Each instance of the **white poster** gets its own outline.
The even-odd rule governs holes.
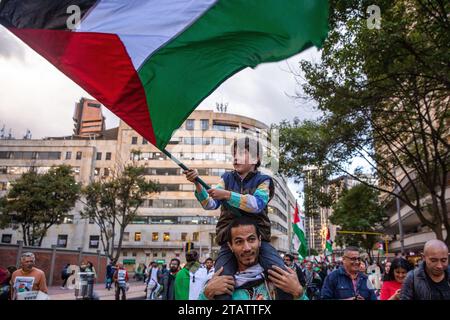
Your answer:
[[[14,285],[15,292],[18,293],[31,292],[32,290],[35,279],[34,277],[27,277],[19,276],[15,278]]]

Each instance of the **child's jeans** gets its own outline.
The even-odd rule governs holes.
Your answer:
[[[274,265],[279,267],[283,269],[283,270],[287,270],[282,258],[274,247],[270,243],[266,241],[262,241],[258,256],[259,263],[267,274],[268,269],[271,269]],[[222,245],[215,263],[215,271],[217,271],[223,266],[223,270],[221,275],[233,275],[237,272],[238,268],[236,259],[233,253],[227,244]],[[277,299],[284,300],[292,300],[293,298],[291,294],[288,294],[281,290],[277,288]],[[230,300],[231,296],[223,294],[225,295],[214,296],[216,300]]]

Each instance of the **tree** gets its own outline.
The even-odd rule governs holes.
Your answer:
[[[9,226],[16,228],[21,227],[24,245],[31,246],[41,246],[44,237],[51,226],[62,223],[67,214],[74,206],[79,196],[80,188],[76,182],[72,174],[72,170],[70,166],[63,165],[56,167],[52,167],[46,174],[39,174],[33,171],[24,174],[18,179],[12,183],[12,187],[8,194],[0,200],[0,226],[3,228]]]
[[[375,190],[363,184],[352,187],[348,190],[344,190],[340,198],[333,207],[333,213],[330,218],[331,223],[340,226],[341,230],[363,232],[377,232],[387,217],[378,199],[379,193]],[[377,236],[368,234],[338,234],[335,239],[336,243],[343,246],[353,245],[365,249],[369,256],[370,262],[372,261],[371,251],[378,240]]]
[[[158,191],[158,184],[151,181],[146,181],[143,175],[145,167],[126,166],[123,170],[114,175],[111,179],[96,181],[91,183],[83,189],[82,193],[85,198],[83,201],[85,206],[81,213],[83,217],[91,219],[100,227],[100,238],[105,254],[107,254],[110,260],[118,260],[121,250],[125,228],[136,218],[138,208],[141,206],[148,195]],[[113,247],[117,238],[118,237],[117,248]]]
[[[300,62],[306,82],[297,98],[317,101],[322,116],[316,121],[297,121],[280,123],[280,140],[281,168],[292,176],[297,176],[303,165],[307,164],[327,168],[329,174],[346,174],[381,192],[387,203],[396,197],[412,209],[423,224],[431,228],[438,238],[450,245],[450,226],[446,193],[450,169],[449,125],[450,81],[449,63],[450,23],[449,19],[450,5],[448,1],[417,0],[377,1],[381,9],[381,29],[368,29],[366,10],[373,2],[360,0],[332,0],[330,6],[334,9],[330,17],[330,33],[324,44],[321,63]],[[374,185],[348,170],[348,164],[356,156],[364,160],[379,183]],[[443,228],[448,235],[444,240]]]
[[[312,256],[319,256],[319,252],[315,249],[314,248],[310,248],[309,251],[309,255]]]

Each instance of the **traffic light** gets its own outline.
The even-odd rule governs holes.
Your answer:
[[[194,243],[192,242],[187,242],[185,248],[185,252],[187,252],[187,253],[194,249]]]

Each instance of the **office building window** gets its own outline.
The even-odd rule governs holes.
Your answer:
[[[102,156],[102,152],[97,152],[96,156],[96,160],[101,160]]]
[[[186,130],[194,130],[194,126],[195,122],[193,119],[189,119],[187,120],[186,121]]]
[[[70,160],[72,155],[72,152],[68,151],[67,150],[65,158],[66,160]]]
[[[73,223],[74,216],[73,215],[69,215],[65,217],[64,216],[63,223],[64,224],[73,224]]]
[[[134,250],[132,253],[133,258],[134,257],[138,256],[137,255],[137,254]]]
[[[161,255],[161,257],[165,258],[166,256],[166,252],[162,252]]]
[[[199,232],[194,232],[193,235],[193,241],[199,241]]]
[[[142,143],[144,145],[148,144],[148,142],[144,137]]]
[[[122,255],[125,257],[128,256],[128,252],[126,251],[122,251]]]
[[[58,235],[57,242],[56,246],[62,248],[63,248],[67,247],[67,243],[68,235]]]
[[[94,175],[97,176],[98,176],[100,172],[100,168],[95,168],[94,171]]]
[[[105,160],[111,160],[111,152],[106,152],[106,155]]]
[[[201,129],[204,131],[209,129],[209,120],[207,119],[201,119]]]
[[[82,152],[80,151],[76,153],[76,160],[81,160],[82,158]]]
[[[132,139],[131,144],[136,145],[138,140],[138,137],[132,137]]]
[[[158,255],[158,253],[153,253],[153,257],[157,257]]]
[[[152,235],[152,240],[153,242],[157,242],[159,239],[159,233],[155,232],[153,232]]]
[[[12,234],[4,234],[3,233],[1,242],[3,243],[7,243],[7,244],[11,243],[12,239]]]
[[[134,241],[135,241],[137,242],[142,240],[141,236],[141,232],[135,232]]]
[[[129,232],[124,232],[123,235],[123,241],[129,241]]]
[[[170,241],[170,233],[166,232],[163,234],[163,241]]]
[[[182,241],[186,241],[187,239],[187,233],[183,232],[182,234],[181,232],[181,239]]]
[[[110,172],[110,169],[108,168],[104,168],[103,175],[104,176],[106,177],[109,176]]]
[[[89,248],[99,248],[99,246],[100,236],[96,235],[91,235],[89,239]]]

